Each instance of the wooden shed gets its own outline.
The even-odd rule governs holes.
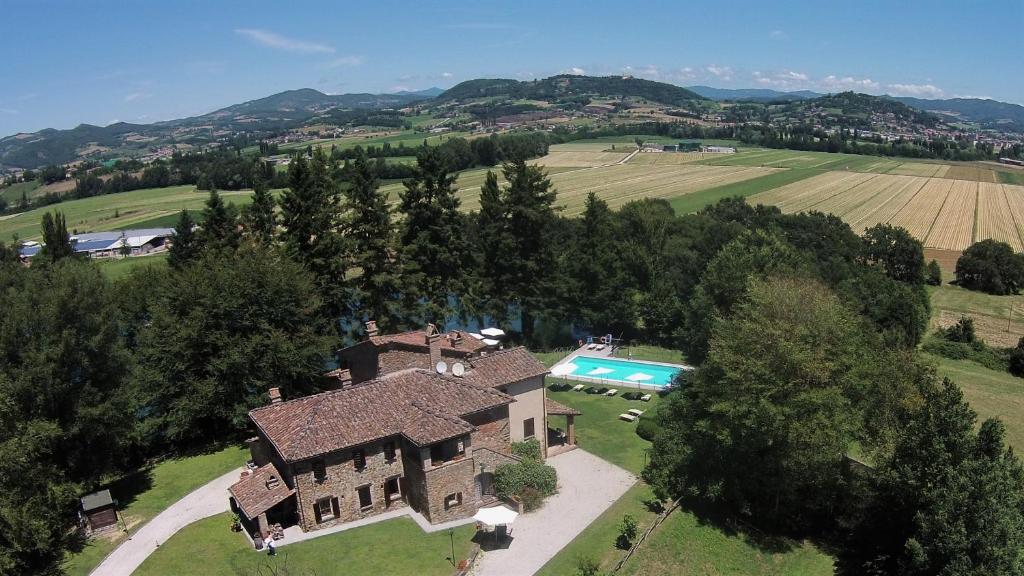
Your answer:
[[[115,504],[109,490],[103,490],[87,495],[81,498],[81,512],[85,522],[90,530],[98,530],[117,524],[117,518]]]

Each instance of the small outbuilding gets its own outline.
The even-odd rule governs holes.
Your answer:
[[[116,507],[109,490],[102,490],[85,496],[80,499],[81,505],[81,515],[88,529],[94,531],[116,525],[117,521]]]

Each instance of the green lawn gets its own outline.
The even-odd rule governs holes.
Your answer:
[[[620,357],[625,358],[629,356],[637,360],[678,364],[685,361],[682,352],[657,346],[642,344],[624,347],[617,349],[615,353],[616,357]]]
[[[26,182],[21,182],[5,187],[0,188],[0,197],[10,205],[17,205],[21,200],[23,192],[27,198],[31,199],[33,191],[40,187],[40,182],[36,180]]]
[[[167,265],[167,252],[148,256],[113,259],[100,259],[95,261],[107,278],[111,280],[117,280],[127,275],[133,270],[141,267],[150,266],[157,266],[162,268]]]
[[[295,576],[343,574],[442,576],[452,575],[451,540],[446,530],[426,535],[410,518],[400,518],[281,547],[274,558],[253,550],[244,536],[229,529],[231,513],[225,513],[194,523],[173,536],[156,551],[134,572],[135,576],[254,574],[288,574]],[[475,528],[472,524],[454,529],[455,554],[459,560],[468,556]]]
[[[232,446],[214,452],[165,460],[151,467],[113,482],[109,487],[113,496],[119,503],[121,515],[132,533],[171,504],[206,483],[234,469],[242,466],[248,458],[248,450],[242,447]],[[64,567],[69,576],[86,576],[123,538],[123,532],[114,539],[100,538],[91,540],[80,553],[69,555]]]
[[[578,446],[610,462],[637,474],[641,472],[646,462],[647,451],[651,444],[635,434],[636,424],[619,420],[618,416],[630,409],[654,410],[660,399],[655,393],[650,402],[632,401],[619,396],[614,397],[570,391],[556,392],[549,390],[548,397],[558,402],[580,410],[584,415],[575,417],[576,437]],[[629,389],[619,386],[620,394]]]
[[[995,170],[1000,183],[1018,185],[1024,185],[1024,170],[1020,171],[1011,171]]]
[[[737,196],[746,197],[814,176],[822,174],[823,170],[792,168],[787,170],[776,172],[747,180],[715,187],[674,198],[669,201],[677,215],[692,213],[723,199]]]
[[[921,355],[937,363],[940,376],[949,378],[958,384],[964,393],[965,398],[979,415],[980,419],[995,417],[1000,418],[1006,427],[1008,443],[1018,450],[1024,449],[1024,379],[1015,377],[1007,372],[991,370],[968,360],[951,360],[926,354]]]
[[[139,190],[62,202],[58,204],[35,209],[0,220],[0,238],[9,239],[15,233],[22,239],[39,239],[41,235],[39,227],[43,213],[59,211],[64,214],[69,232],[106,231],[136,226],[140,224],[151,225],[155,218],[176,215],[183,209],[201,209],[210,194],[205,191],[197,191],[194,186],[176,186],[164,188]],[[251,202],[251,190],[232,192],[220,192],[225,201],[240,206]]]

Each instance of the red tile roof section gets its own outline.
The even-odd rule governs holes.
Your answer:
[[[531,354],[523,346],[485,354],[471,358],[465,378],[472,382],[491,387],[499,387],[549,373],[548,368]]]
[[[249,475],[230,487],[229,491],[245,516],[251,519],[256,517],[293,494],[294,490],[288,488],[276,467],[272,464],[267,464],[255,470]]]
[[[440,335],[440,342],[442,351],[459,352],[470,354],[476,353],[488,347],[483,342],[472,337],[467,332],[451,332]],[[389,344],[398,344],[407,346],[423,348],[425,351],[429,350],[424,329],[389,335],[378,335],[369,337],[369,340],[379,347]],[[457,333],[461,335],[461,341],[455,344],[454,337]]]

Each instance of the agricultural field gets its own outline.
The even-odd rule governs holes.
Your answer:
[[[173,218],[183,209],[200,210],[209,196],[209,192],[196,190],[195,186],[177,186],[165,188],[146,189],[68,201],[0,218],[0,239],[7,241],[15,234],[22,240],[40,239],[40,221],[44,213],[59,211],[65,215],[67,226],[70,232],[102,231],[153,225],[155,219]],[[226,202],[241,206],[251,202],[251,191],[225,191],[220,193]]]
[[[548,167],[592,167],[615,164],[622,161],[629,155],[625,152],[591,151],[552,151],[545,156],[530,162]]]
[[[638,165],[661,166],[687,164],[702,160],[712,155],[710,154],[695,152],[659,153],[649,153],[641,152],[630,159],[629,164]]]
[[[783,212],[820,211],[839,215],[858,233],[879,223],[887,223],[905,228],[928,248],[960,252],[977,240],[992,238],[1006,242],[1018,250],[1024,248],[1021,235],[1024,231],[1024,187],[935,177],[833,171],[751,196],[749,202],[778,206]],[[937,175],[943,165],[923,164]]]
[[[30,199],[35,196],[34,191],[41,187],[38,181],[33,180],[28,182],[21,182],[0,188],[0,198],[7,202],[8,204],[15,205],[20,202],[23,194]]]
[[[943,177],[950,167],[946,165],[923,163],[908,162],[889,169],[886,173],[891,174],[930,177]]]

